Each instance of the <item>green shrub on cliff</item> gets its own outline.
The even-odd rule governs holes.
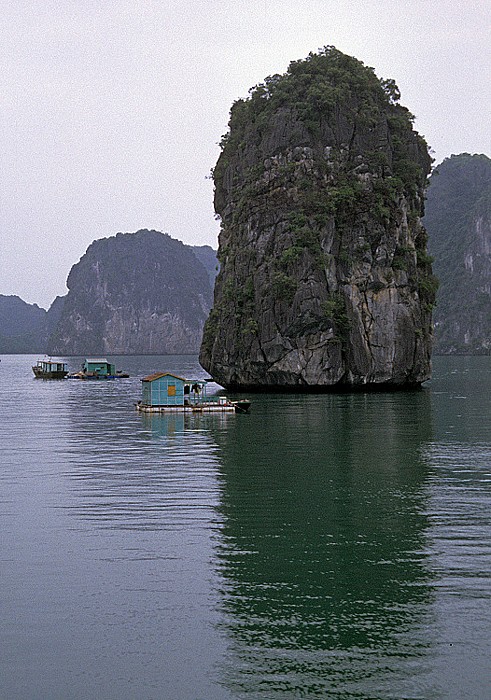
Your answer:
[[[222,155],[213,173],[216,182],[220,179],[229,162],[227,155],[246,145],[252,132],[267,130],[272,115],[282,108],[292,109],[314,138],[319,137],[322,124],[342,108],[346,119],[351,119],[362,128],[373,128],[379,123],[382,115],[386,119],[394,146],[393,174],[410,187],[424,184],[423,169],[417,166],[407,143],[407,137],[412,131],[414,116],[404,107],[399,104],[400,92],[393,79],[379,79],[372,68],[328,45],[317,53],[310,53],[308,58],[291,62],[286,74],[269,76],[265,80],[249,90],[249,97],[235,101],[230,112],[229,131],[221,139]],[[379,151],[375,158],[380,158],[380,168],[387,168],[388,164],[385,153]]]

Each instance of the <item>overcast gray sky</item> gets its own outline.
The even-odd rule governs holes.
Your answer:
[[[373,67],[379,77],[394,78],[402,93],[402,101],[416,116],[415,128],[427,138],[437,162],[456,152],[491,154],[491,0],[223,0],[0,0],[1,103],[0,246],[0,294],[17,294],[26,301],[48,307],[56,295],[64,294],[67,274],[93,240],[142,228],[159,229],[189,244],[217,245],[218,224],[213,217],[213,184],[207,177],[219,154],[218,142],[227,129],[230,105],[268,75],[285,72],[289,62],[329,44]]]

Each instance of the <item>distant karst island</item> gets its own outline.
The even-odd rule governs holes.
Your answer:
[[[135,233],[120,233],[113,237],[96,241],[90,245],[80,262],[73,266],[67,280],[68,292],[59,321],[48,343],[48,353],[75,355],[87,353],[145,354],[176,354],[197,352],[201,339],[203,326],[211,306],[212,290],[209,271],[194,250],[168,235],[156,231],[142,230]]]
[[[55,327],[60,317],[64,301],[64,297],[57,297],[47,311],[36,304],[28,304],[16,295],[6,295],[0,294],[0,354],[15,354],[46,353],[49,338]]]
[[[491,159],[482,154],[460,154],[444,160],[431,175],[427,198],[424,222],[429,234],[429,249],[434,259],[434,270],[440,281],[434,317],[435,325],[435,352],[439,354],[491,354]]]
[[[72,267],[67,279],[68,293],[65,297],[58,297],[48,311],[26,303],[17,297],[0,296],[0,352],[42,352],[63,355],[110,354],[197,354],[201,342],[203,326],[211,306],[214,280],[218,264],[214,250],[208,246],[188,246],[166,234],[152,230],[141,230],[134,233],[123,233],[93,242],[79,262]]]

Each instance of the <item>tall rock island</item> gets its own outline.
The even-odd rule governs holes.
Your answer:
[[[80,355],[105,353],[120,354],[175,354],[196,353],[200,345],[204,323],[212,303],[212,248],[198,247],[196,256],[192,248],[165,234],[155,231],[141,230],[135,233],[120,233],[112,237],[98,240],[91,244],[79,262],[72,267],[67,282],[68,290],[59,322],[49,341],[48,351],[53,354]]]
[[[444,160],[431,175],[424,222],[429,234],[429,248],[435,259],[434,267],[440,283],[435,314],[435,352],[441,354],[491,354],[491,159],[482,154],[471,155],[464,153]]]
[[[427,237],[421,222],[424,205],[424,192],[431,164],[426,142],[412,127],[413,116],[399,102],[399,91],[393,80],[378,80],[373,69],[329,46],[304,60],[292,62],[286,74],[272,76],[251,90],[248,99],[235,101],[230,113],[229,132],[223,137],[221,154],[214,170],[215,209],[221,220],[218,255],[221,267],[216,283],[213,309],[206,324],[199,361],[220,385],[237,389],[282,388],[287,389],[415,386],[429,378],[432,337],[432,310],[437,286],[426,249]]]

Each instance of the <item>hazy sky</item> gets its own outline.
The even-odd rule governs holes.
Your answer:
[[[231,103],[268,75],[285,72],[289,63],[329,44],[373,67],[378,76],[394,78],[402,91],[402,101],[416,116],[416,128],[428,139],[438,163],[450,154],[463,152],[491,154],[491,0],[211,0],[0,0],[1,104],[0,247],[0,294],[15,294],[46,309],[55,296],[66,292],[65,281],[71,266],[79,260],[92,240],[142,228],[156,228],[187,243],[217,245],[218,224],[213,217],[213,183],[207,178],[219,155],[218,141],[226,131]]]

